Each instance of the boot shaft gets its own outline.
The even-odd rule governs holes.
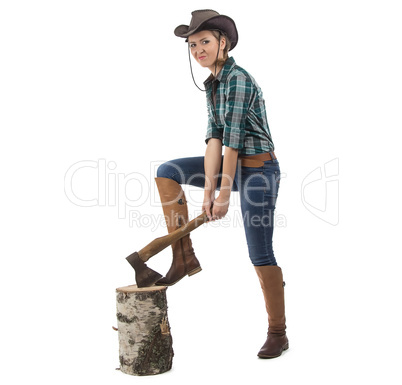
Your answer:
[[[158,188],[167,227],[169,233],[185,225],[188,221],[188,211],[186,198],[184,192],[179,184],[171,179],[158,177],[155,181]],[[171,285],[175,283],[186,275],[192,275],[201,270],[199,262],[195,256],[190,237],[191,236],[187,235],[176,242],[172,244],[173,258],[171,267],[165,277],[158,281],[157,285]]]
[[[270,334],[285,334],[286,325],[284,295],[284,285],[282,271],[279,266],[255,266],[255,267],[260,283],[263,292],[268,318],[269,327],[268,332]]]
[[[182,188],[178,183],[168,178],[157,177],[155,180],[157,186],[161,201],[164,215],[167,227],[169,233],[184,225],[188,222],[188,213],[186,197]]]
[[[168,232],[169,233],[185,225],[188,221],[188,211],[186,198],[183,190],[179,184],[172,179],[159,177],[154,179],[155,181],[159,192]],[[192,243],[189,235],[187,235],[179,241],[172,244],[173,255],[181,254],[186,255],[193,253]]]

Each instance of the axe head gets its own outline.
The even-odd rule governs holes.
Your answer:
[[[136,251],[132,254],[125,258],[135,270],[135,277],[137,285],[139,288],[152,286],[160,279],[162,278],[162,275],[151,269],[142,261],[138,253]]]

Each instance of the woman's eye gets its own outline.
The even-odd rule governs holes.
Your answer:
[[[203,44],[208,44],[209,42],[209,40],[205,40],[204,39]]]
[[[195,44],[193,42],[191,45],[190,43],[190,48],[194,48],[195,46]]]

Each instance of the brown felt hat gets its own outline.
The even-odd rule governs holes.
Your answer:
[[[195,33],[205,30],[219,30],[225,33],[228,37],[231,44],[230,51],[236,46],[238,39],[238,34],[236,26],[234,21],[229,17],[224,15],[220,15],[218,12],[211,10],[197,10],[192,12],[192,17],[190,25],[181,25],[177,27],[174,31],[175,35],[179,37],[186,38]]]

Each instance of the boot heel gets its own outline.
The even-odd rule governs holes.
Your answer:
[[[188,275],[189,277],[201,271],[202,269],[201,267],[197,267],[197,268],[188,273]]]

